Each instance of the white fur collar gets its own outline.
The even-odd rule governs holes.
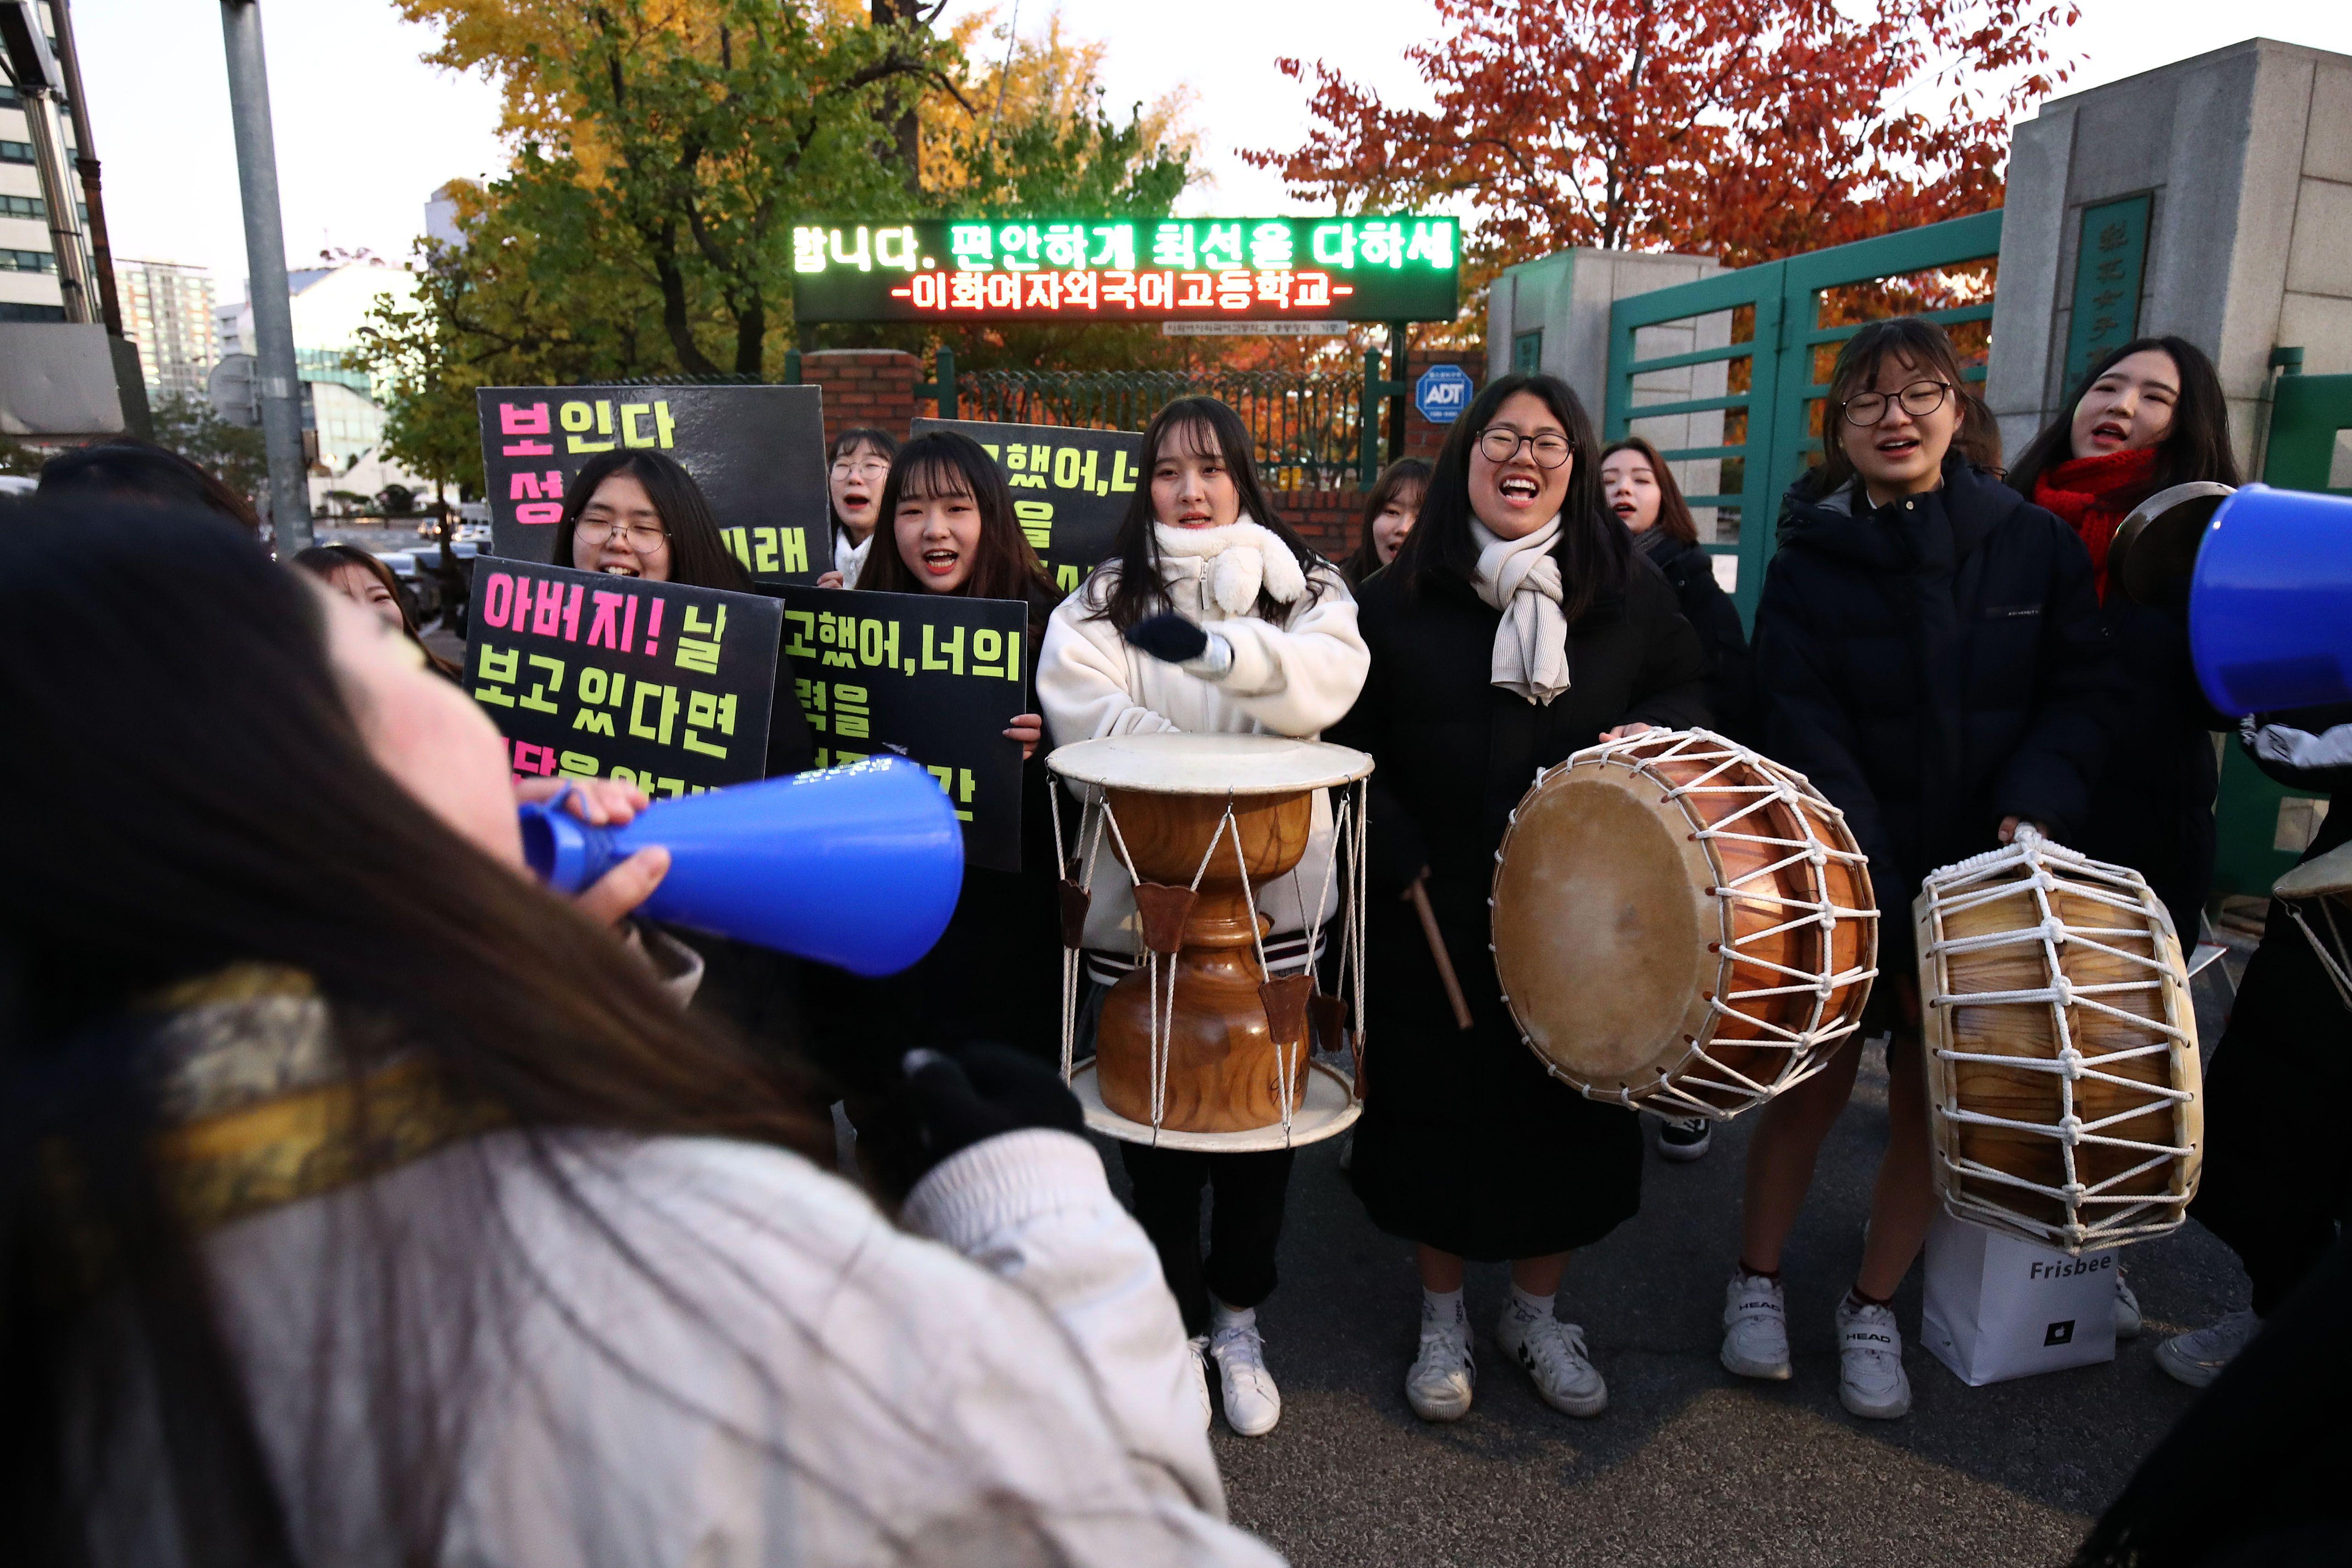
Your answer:
[[[1257,601],[1261,589],[1278,604],[1294,604],[1305,592],[1305,576],[1295,556],[1280,538],[1255,521],[1244,518],[1223,527],[1186,529],[1155,524],[1156,542],[1161,557],[1199,558],[1213,599],[1227,616],[1245,615]]]

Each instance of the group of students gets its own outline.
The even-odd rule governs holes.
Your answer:
[[[1609,1401],[1585,1333],[1556,1311],[1568,1263],[1639,1209],[1640,1121],[1550,1079],[1520,1041],[1486,958],[1486,889],[1507,818],[1537,772],[1605,737],[1711,724],[1811,776],[1870,853],[1883,936],[1871,1033],[1889,1036],[1890,1129],[1860,1271],[1836,1311],[1845,1406],[1886,1418],[1910,1404],[1890,1297],[1918,1252],[1932,1205],[1908,905],[1927,871],[2007,839],[2021,822],[2147,871],[2187,934],[2210,873],[2212,753],[2179,627],[2105,592],[2105,543],[2137,496],[2190,477],[2235,481],[2218,384],[2190,344],[2147,339],[2106,360],[2004,481],[1969,428],[1976,400],[1941,329],[1909,319],[1868,325],[1843,345],[1824,405],[1825,459],[1790,491],[1748,646],[1659,454],[1637,441],[1602,447],[1575,392],[1544,374],[1491,381],[1428,467],[1384,473],[1345,568],[1321,561],[1269,504],[1239,417],[1211,398],[1173,403],[1146,430],[1140,485],[1109,557],[1066,597],[1053,590],[987,454],[962,435],[846,434],[832,453],[838,586],[1025,600],[1039,649],[1028,712],[1005,732],[1026,757],[1024,869],[971,873],[950,931],[914,975],[878,984],[771,967],[704,939],[667,964],[625,915],[661,868],[624,865],[569,909],[523,879],[503,750],[362,558],[317,556],[307,592],[229,533],[105,501],[139,487],[63,471],[0,581],[0,694],[37,768],[0,774],[0,816],[38,821],[0,928],[9,1211],[2,1382],[47,1436],[0,1483],[58,1555],[105,1561],[626,1561],[766,1552],[789,1560],[1262,1562],[1263,1549],[1221,1523],[1207,1364],[1236,1432],[1266,1432],[1282,1408],[1255,1313],[1274,1290],[1290,1154],[1205,1155],[1122,1145],[1135,1220],[1120,1213],[1053,1068],[1060,928],[1043,755],[1055,743],[1163,731],[1325,736],[1371,753],[1369,1091],[1347,1172],[1376,1226],[1413,1244],[1423,1298],[1407,1403],[1433,1422],[1468,1413],[1477,1366],[1462,1288],[1467,1261],[1507,1261],[1511,1288],[1493,1340],[1558,1410],[1590,1417]],[[1780,1258],[1861,1057],[1859,1045],[1758,1114],[1721,1358],[1739,1376],[1790,1376]],[[568,489],[556,554],[583,570],[748,589],[690,478],[657,453],[600,457]],[[1263,896],[1270,963],[1307,969],[1332,835],[1322,802],[1307,860]],[[1097,895],[1083,932],[1093,1012],[1137,952],[1132,903]],[[895,1222],[833,1175],[824,1106],[839,1095]],[[810,732],[781,680],[770,771],[808,766]],[[1461,1030],[1409,891],[1424,895],[1474,1020]],[[583,816],[625,819],[644,797],[609,784],[572,792]]]

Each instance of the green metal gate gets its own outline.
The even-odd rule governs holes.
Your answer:
[[[1738,561],[1733,592],[1744,618],[1752,621],[1781,496],[1821,450],[1822,400],[1838,345],[1869,321],[1904,314],[1922,315],[1951,330],[1969,380],[1983,379],[2002,215],[1994,211],[1751,267],[1618,300],[1612,305],[1605,424],[1609,440],[1631,434],[1648,437],[1678,469],[1717,475],[1712,488],[1684,484],[1705,536],[1707,511],[1716,519],[1709,552]]]

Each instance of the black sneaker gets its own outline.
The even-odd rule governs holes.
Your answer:
[[[1704,1116],[1665,1121],[1661,1125],[1658,1137],[1658,1148],[1662,1157],[1671,1161],[1686,1162],[1697,1160],[1706,1152],[1711,1142],[1712,1121]]]

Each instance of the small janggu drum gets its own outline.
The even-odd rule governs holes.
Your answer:
[[[2011,846],[1943,868],[1927,879],[1915,904],[1935,1178],[1944,1206],[1956,1217],[2073,1253],[2162,1235],[2179,1226],[2197,1187],[2202,1157],[2197,1029],[2180,947],[2166,910],[2139,874],[2048,842],[2025,826]]]
[[[1102,738],[1055,749],[1046,763],[1080,803],[1076,878],[1064,877],[1064,1071],[1095,1129],[1125,1141],[1217,1152],[1276,1149],[1331,1137],[1353,1122],[1361,1109],[1353,1083],[1337,1069],[1311,1059],[1310,1016],[1335,1037],[1346,1012],[1337,999],[1315,996],[1313,974],[1272,975],[1263,944],[1271,922],[1257,910],[1257,891],[1296,868],[1309,845],[1317,790],[1353,785],[1337,814],[1329,879],[1362,876],[1363,790],[1373,759],[1348,748],[1270,735],[1164,733]],[[1105,999],[1092,1063],[1073,1061],[1078,950],[1092,890],[1087,884],[1107,834],[1117,863],[1134,884],[1138,963]],[[1362,902],[1360,887],[1349,886],[1342,911],[1342,957],[1356,976],[1354,1048],[1360,1050],[1362,1018]],[[1331,889],[1301,889],[1303,902],[1319,917]]]
[[[1589,748],[1541,773],[1514,812],[1498,853],[1491,896],[1493,950],[1505,1000],[1527,1043],[1551,1073],[1588,1096],[1667,1116],[1724,1119],[1765,1101],[1818,1070],[1857,1026],[1875,971],[1877,917],[1866,860],[1837,811],[1800,775],[1708,731],[1652,731]]]

